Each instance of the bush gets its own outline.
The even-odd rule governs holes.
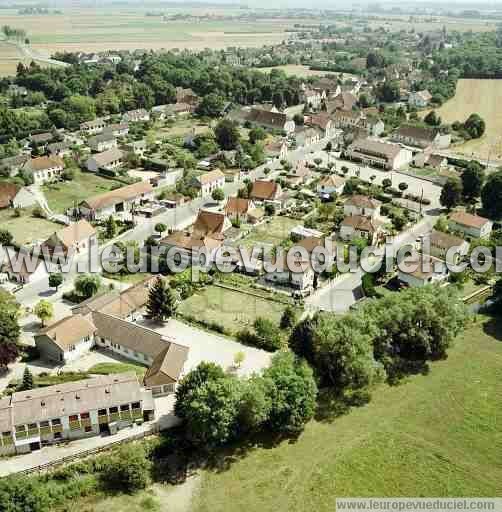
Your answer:
[[[151,462],[147,459],[145,451],[142,445],[138,444],[126,444],[119,449],[112,457],[106,466],[102,476],[104,483],[111,489],[124,492],[133,493],[146,488],[150,480]]]

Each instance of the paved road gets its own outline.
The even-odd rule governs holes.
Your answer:
[[[4,39],[3,41],[8,44],[15,46],[26,56],[26,58],[50,65],[65,67],[69,66],[68,63],[49,58],[41,54],[37,51],[32,48],[28,45],[16,41],[8,40]]]

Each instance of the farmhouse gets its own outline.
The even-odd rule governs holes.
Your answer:
[[[17,175],[19,171],[28,160],[30,160],[30,155],[26,154],[20,154],[15,156],[4,158],[0,160],[0,175],[12,177]]]
[[[114,148],[92,156],[86,161],[86,167],[88,171],[92,172],[96,172],[100,169],[113,170],[123,165],[124,154],[120,149]]]
[[[431,256],[421,254],[417,256],[408,258],[405,262],[407,268],[398,267],[398,279],[403,283],[411,287],[422,287],[429,284],[438,283],[446,280],[448,276],[448,268],[444,262]]]
[[[289,120],[286,114],[255,108],[251,108],[245,119],[255,125],[261,126],[268,129],[283,131],[288,134],[295,132],[295,123],[293,120]]]
[[[130,372],[96,377],[84,380],[13,393],[10,397],[0,400],[0,427],[2,432],[0,451],[2,455],[27,453],[52,443],[94,436],[103,433],[115,433],[120,429],[127,427],[138,421],[154,419],[155,408],[152,392],[142,388],[135,373]]]
[[[439,144],[440,138],[440,134],[438,130],[410,125],[403,124],[398,128],[392,137],[393,141],[424,149],[435,147]]]
[[[336,128],[335,124],[330,115],[326,112],[322,112],[318,114],[313,114],[307,118],[306,123],[311,126],[315,127],[321,131],[321,139],[334,137],[336,133]]]
[[[13,201],[17,194],[19,190],[19,186],[15,184],[7,182],[0,182],[0,209],[8,208],[12,206]]]
[[[432,98],[432,96],[428,90],[421,90],[423,91],[411,92],[409,95],[408,102],[410,106],[418,108],[423,108],[427,106],[430,102]]]
[[[169,259],[177,264],[183,263],[200,265],[204,266],[213,262],[215,258],[215,253],[223,244],[223,239],[219,237],[215,238],[208,236],[199,234],[180,231],[176,231],[160,241],[160,245],[167,247]]]
[[[138,109],[136,110],[132,110],[127,112],[122,115],[121,122],[123,123],[146,122],[150,120],[150,115],[148,111],[144,109]]]
[[[129,131],[129,127],[128,123],[114,123],[114,124],[107,125],[103,131],[108,134],[112,134],[115,137],[124,137],[128,135]]]
[[[430,255],[441,259],[446,260],[448,251],[455,249],[454,264],[458,263],[459,259],[467,254],[469,249],[470,244],[462,238],[446,233],[434,230],[429,237]]]
[[[139,204],[143,201],[148,200],[153,198],[153,186],[148,182],[144,181],[125,186],[115,190],[104,193],[83,201],[79,205],[79,210],[85,218],[94,220],[106,218],[117,213],[127,213],[131,211],[134,206]]]
[[[241,221],[246,223],[250,223],[255,222],[256,218],[251,214],[256,211],[256,207],[253,201],[250,199],[234,197],[230,197],[227,201],[225,208],[225,215],[232,221]]]
[[[328,199],[334,195],[342,195],[343,191],[346,181],[344,178],[334,175],[329,175],[321,179],[317,185],[317,193],[320,197],[324,199]]]
[[[281,194],[281,186],[277,183],[272,181],[260,180],[256,180],[253,184],[252,189],[250,193],[250,198],[255,200],[259,202],[272,201],[277,201]]]
[[[231,224],[225,213],[201,210],[198,213],[197,217],[192,229],[193,234],[200,237],[208,236],[214,239],[224,239],[224,232],[228,230],[231,226]]]
[[[101,152],[112,149],[117,147],[117,140],[111,132],[106,131],[98,135],[92,137],[88,139],[88,144],[91,150],[95,152]]]
[[[344,214],[347,216],[357,215],[369,217],[373,218],[379,215],[380,205],[378,202],[372,199],[367,196],[361,195],[354,195],[349,197],[344,204]]]
[[[97,118],[97,119],[90,121],[85,122],[80,124],[80,130],[83,134],[90,135],[94,135],[102,132],[106,126],[106,121],[102,118]]]
[[[269,158],[275,158],[279,160],[282,160],[286,159],[288,152],[288,145],[286,140],[282,139],[277,141],[272,142],[266,145],[264,149],[266,154]]]
[[[216,169],[198,176],[195,180],[194,185],[199,188],[202,197],[210,195],[216,189],[223,188],[225,181],[225,176],[220,169]]]
[[[412,152],[397,145],[368,139],[358,139],[348,147],[344,155],[351,160],[354,160],[365,164],[390,170],[397,170],[412,161]]]
[[[328,112],[335,110],[340,110],[348,112],[348,111],[352,111],[357,102],[356,96],[349,91],[345,91],[347,92],[342,92],[335,96],[333,100],[328,103]]]
[[[44,359],[53,361],[63,364],[76,360],[89,351],[94,345],[94,336],[96,332],[96,328],[92,321],[81,315],[72,315],[64,318],[54,323],[43,329],[34,336],[36,346],[41,355]]]
[[[282,260],[277,260],[274,262],[275,269],[270,269],[267,273],[267,270],[264,277],[266,281],[278,285],[291,287],[303,293],[307,293],[312,290],[314,279],[314,271],[308,258],[304,259],[298,257],[294,259],[294,263],[291,268],[288,267],[287,260],[287,254],[283,252]]]
[[[484,217],[463,212],[454,212],[449,219],[449,229],[454,232],[457,231],[462,233],[466,236],[473,238],[487,238],[490,234],[492,230],[492,222]]]
[[[42,244],[42,248],[47,247],[52,254],[55,251],[60,251],[63,253],[67,253],[70,249],[77,253],[86,251],[97,242],[97,234],[95,228],[87,221],[82,219],[56,232],[52,235]]]
[[[59,180],[64,169],[64,163],[62,159],[58,157],[51,157],[43,156],[28,160],[24,165],[22,169],[32,173],[34,182],[37,185],[43,184],[49,182]]]
[[[67,141],[58,142],[52,143],[47,145],[47,151],[51,157],[61,157],[70,156],[72,153],[72,146],[71,142]]]
[[[371,216],[357,215],[350,215],[343,220],[340,225],[340,237],[342,240],[351,241],[360,238],[367,240],[370,245],[374,245],[378,240],[378,236],[381,230],[378,222],[374,220]]]

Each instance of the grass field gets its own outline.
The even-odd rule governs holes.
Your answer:
[[[276,216],[271,218],[269,222],[266,222],[255,228],[248,235],[238,242],[238,245],[250,248],[256,245],[278,245],[285,239],[289,237],[290,229],[301,224],[303,222],[286,217],[280,216]]]
[[[69,208],[92,196],[111,190],[117,184],[122,186],[123,184],[115,180],[101,177],[94,174],[80,171],[76,171],[73,181],[49,184],[42,188],[50,208],[55,212],[64,212]]]
[[[99,363],[93,366],[86,371],[90,374],[94,374],[105,375],[134,371],[139,377],[143,377],[146,372],[146,367],[139,364],[129,363],[113,363]]]
[[[33,217],[28,210],[24,211],[20,217],[15,217],[12,209],[0,210],[0,225],[2,229],[6,229],[10,231],[14,237],[15,242],[19,244],[28,244],[35,240],[43,241],[56,231],[62,228],[61,225],[47,220]]]
[[[461,79],[458,83],[455,97],[447,102],[437,110],[443,121],[449,123],[456,121],[464,122],[470,114],[477,113],[486,121],[486,133],[482,138],[470,141],[453,149],[457,152],[483,159],[502,159],[502,115],[500,111],[500,105],[502,101],[502,80]]]
[[[383,386],[376,390],[370,405],[353,410],[333,421],[312,421],[296,442],[283,442],[277,446],[254,447],[246,454],[231,452],[217,470],[204,472],[200,491],[193,506],[194,512],[233,512],[237,507],[252,512],[292,512],[310,510],[332,512],[336,496],[498,496],[502,491],[502,433],[500,426],[502,419],[502,325],[486,319],[467,330],[459,339],[448,360],[434,363],[429,374],[411,377],[408,382],[395,387]]]
[[[277,302],[213,286],[209,286],[182,302],[178,310],[182,314],[189,315],[199,320],[207,322],[214,322],[224,327],[229,331],[234,332],[251,326],[257,317],[265,317],[278,323],[286,305]]]

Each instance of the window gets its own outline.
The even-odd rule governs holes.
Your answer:
[[[37,429],[38,427],[39,426],[35,423],[31,423],[33,424],[29,424],[28,427],[29,430]]]
[[[4,437],[9,437],[11,436],[11,432],[9,431],[5,431],[7,432],[3,432],[2,435]]]
[[[59,419],[52,419],[51,422],[53,426],[54,426],[58,425],[57,426],[61,425],[61,420]]]
[[[98,415],[100,416],[104,416],[107,415],[107,410],[105,409],[99,409],[98,411]]]
[[[62,439],[62,434],[61,432],[58,432],[54,433],[54,439]]]
[[[41,421],[40,423],[40,427],[43,428],[49,427],[49,421]]]
[[[78,415],[71,415],[70,417],[69,415],[69,419],[70,423],[72,421],[77,421],[79,420]]]
[[[118,411],[118,407],[110,407],[109,410],[110,414],[117,413]]]
[[[141,405],[140,407],[140,402],[136,402],[131,404],[132,409],[140,409]]]
[[[87,413],[81,413],[80,416],[81,419],[89,419],[90,417],[90,416],[89,412],[85,412]]]
[[[15,431],[18,432],[24,432],[26,430],[26,426],[24,425],[19,425],[15,426]]]
[[[121,405],[120,408],[121,411],[128,411],[129,409],[129,405],[127,404],[123,405]]]
[[[92,426],[85,426],[85,432],[91,432],[92,430]]]

